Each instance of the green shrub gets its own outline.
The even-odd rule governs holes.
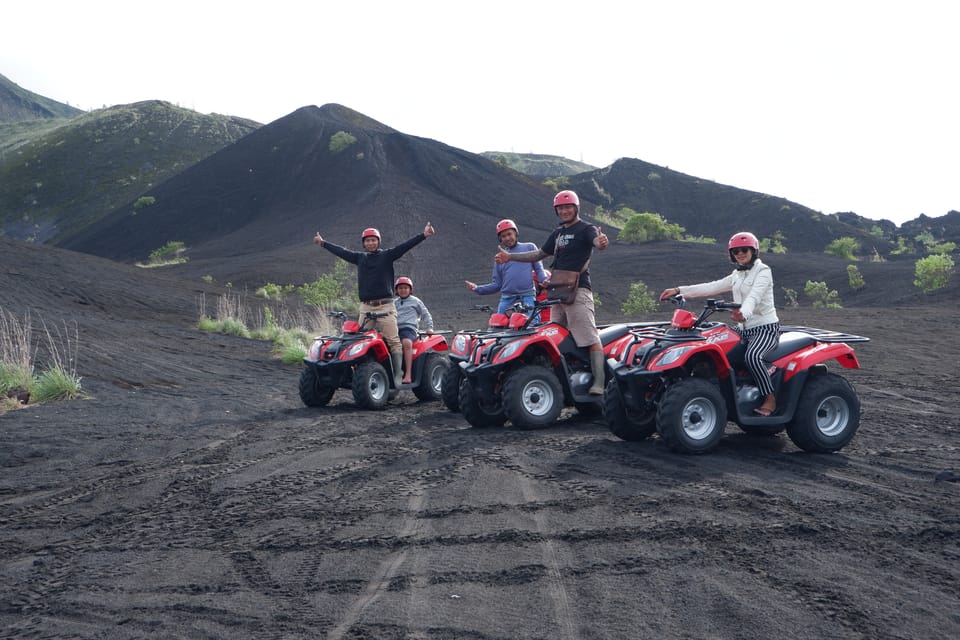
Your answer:
[[[685,228],[668,222],[658,214],[652,213],[640,213],[631,215],[618,235],[616,240],[632,243],[642,243],[670,239],[680,239]]]
[[[307,353],[307,348],[300,342],[286,340],[282,340],[277,344],[276,351],[278,358],[285,364],[297,364],[302,362]]]
[[[31,402],[43,402],[78,398],[81,392],[80,378],[68,371],[60,367],[54,367],[41,373],[37,378],[31,394]]]
[[[622,313],[628,315],[651,313],[657,309],[657,303],[655,295],[649,289],[644,282],[639,281],[631,284],[628,294],[621,308]]]
[[[180,241],[170,241],[161,247],[151,252],[147,263],[136,263],[136,266],[143,267],[155,267],[183,263],[188,261],[188,257],[181,255],[186,251],[186,247],[184,243]]]
[[[338,131],[331,136],[328,147],[329,151],[335,154],[339,153],[357,141],[356,137],[344,131]]]
[[[839,293],[835,290],[830,290],[825,282],[821,282],[807,281],[804,290],[805,295],[813,300],[813,307],[818,308],[842,308],[840,302]]]
[[[255,295],[270,300],[280,300],[287,294],[294,290],[294,285],[280,285],[272,283],[266,283],[255,291]]]
[[[935,254],[918,260],[915,265],[915,277],[914,284],[921,289],[925,294],[945,287],[949,282],[953,273],[955,264],[952,258],[945,254]]]
[[[149,196],[144,196],[137,199],[133,206],[135,211],[154,204],[156,201],[155,197]]]
[[[855,290],[860,290],[866,285],[862,275],[859,271],[856,265],[848,265],[847,267],[848,279],[850,287]]]
[[[781,231],[776,231],[772,237],[760,239],[760,250],[765,253],[778,254],[778,255],[787,253],[787,249],[783,243],[784,237]]]
[[[5,400],[6,392],[15,389],[24,389],[30,392],[30,404],[52,400],[75,398],[81,394],[81,379],[74,369],[77,359],[78,329],[75,324],[72,330],[65,323],[63,332],[56,328],[52,331],[43,323],[43,332],[47,338],[44,353],[46,362],[41,372],[35,376],[33,360],[35,353],[32,348],[32,323],[28,313],[22,321],[0,309],[0,392]],[[10,403],[4,403],[0,411],[19,406],[16,401]]]
[[[891,254],[896,255],[911,255],[917,253],[916,247],[902,235],[897,238],[897,247],[891,251]]]
[[[854,237],[845,236],[834,240],[828,244],[824,252],[830,254],[849,260],[858,260],[855,254],[860,248],[859,242]]]
[[[296,288],[296,292],[303,298],[304,302],[315,307],[332,308],[338,308],[345,311],[352,311],[358,309],[358,302],[355,295],[356,284],[349,288],[349,295],[347,282],[353,277],[349,263],[338,258],[335,263],[333,272],[322,274],[314,282],[305,284]]]
[[[786,306],[793,307],[799,307],[798,295],[795,289],[789,288],[783,288],[785,302]]]

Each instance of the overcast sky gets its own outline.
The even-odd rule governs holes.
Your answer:
[[[783,197],[826,213],[845,211],[900,223],[924,213],[935,218],[960,207],[960,89],[955,9],[945,0],[664,1],[628,0],[394,1],[227,1],[222,0],[3,2],[0,73],[27,90],[86,110],[158,98],[204,113],[230,114],[268,123],[306,105],[341,104],[405,133],[428,138],[473,152],[506,151],[559,155],[603,167],[622,157],[636,158],[717,182]]]

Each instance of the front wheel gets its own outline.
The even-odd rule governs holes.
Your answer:
[[[662,438],[671,450],[678,453],[695,454],[704,453],[716,447],[722,437],[727,420],[727,410],[722,394],[716,385],[704,378],[683,378],[666,388],[657,411],[657,428]]]
[[[656,431],[656,410],[651,410],[636,412],[628,410],[618,383],[615,379],[611,379],[606,386],[603,398],[603,415],[610,431],[616,436],[627,441],[642,441],[653,435]]]
[[[555,422],[559,416],[563,407],[563,392],[559,381],[554,372],[543,366],[535,365],[533,366],[524,366],[509,374],[503,386],[503,403],[506,414],[515,427],[522,429],[533,429],[547,426]]]
[[[470,425],[476,428],[501,427],[507,420],[502,407],[497,401],[489,399],[485,401],[477,395],[467,378],[462,377],[459,388],[459,407],[464,417]]]
[[[443,374],[441,385],[441,396],[443,403],[449,411],[456,413],[460,412],[459,395],[459,390],[460,384],[463,378],[463,374],[461,369],[456,362],[451,361]]]
[[[412,390],[414,394],[420,401],[431,401],[441,399],[443,378],[450,365],[449,359],[436,352],[428,352],[423,357],[423,366],[420,378],[420,384]]]
[[[334,387],[320,384],[316,371],[313,366],[305,366],[301,373],[299,384],[299,394],[302,401],[306,406],[313,407],[322,407],[327,405],[332,398],[336,390]]]
[[[800,395],[794,418],[787,427],[788,436],[797,446],[805,451],[815,453],[826,453],[838,451],[850,442],[859,427],[860,419],[860,402],[857,394],[852,385],[843,377],[832,373],[828,373],[810,378],[806,383]]]
[[[390,386],[386,371],[382,365],[375,361],[367,361],[355,368],[352,379],[352,391],[355,402],[361,408],[377,410],[382,409],[387,405],[390,392]]]

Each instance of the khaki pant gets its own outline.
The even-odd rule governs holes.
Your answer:
[[[392,302],[374,306],[361,302],[359,308],[359,322],[363,328],[375,328],[380,331],[391,353],[402,354],[402,345],[398,331],[396,307]],[[378,314],[383,313],[389,314],[373,320],[366,317],[367,312]]]
[[[564,304],[557,304],[550,307],[552,313],[551,320],[560,324],[568,329],[578,347],[587,347],[591,345],[600,343],[600,338],[595,319],[595,309],[592,291],[582,287],[577,289],[576,298],[574,302],[568,305]]]

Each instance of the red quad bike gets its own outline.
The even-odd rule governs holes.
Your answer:
[[[588,395],[592,379],[588,350],[578,347],[566,328],[554,322],[536,324],[539,310],[559,302],[555,300],[536,301],[532,308],[517,305],[520,311],[533,313],[513,313],[506,329],[473,334],[469,341],[469,355],[458,363],[462,376],[459,388],[459,407],[466,420],[475,428],[502,426],[508,420],[518,429],[531,429],[547,426],[555,422],[564,406],[575,406],[577,410],[588,415],[601,411],[602,397]],[[667,324],[663,323],[645,323],[641,325],[618,324],[600,329],[601,342],[606,347],[628,333],[631,327]]]
[[[806,452],[835,452],[850,442],[860,424],[860,402],[854,387],[843,377],[827,370],[826,362],[833,360],[848,370],[860,367],[850,343],[870,341],[866,337],[801,326],[782,326],[778,346],[767,357],[779,409],[768,418],[754,413],[762,397],[744,362],[745,348],[738,333],[725,323],[707,320],[713,313],[737,308],[741,305],[708,298],[699,316],[684,309],[684,299],[678,295],[671,299],[677,306],[669,328],[635,329],[611,346],[607,362],[610,372],[603,402],[605,420],[613,434],[627,441],[641,441],[657,432],[673,452],[692,454],[706,453],[718,445],[729,418],[748,434],[773,435],[786,430],[791,440]]]
[[[463,371],[459,365],[467,361],[473,348],[474,342],[477,337],[502,332],[508,329],[510,316],[504,313],[493,312],[493,308],[487,304],[482,304],[471,307],[472,310],[485,312],[490,314],[487,329],[462,330],[458,332],[451,341],[448,355],[451,365],[444,373],[442,384],[442,399],[445,406],[452,412],[460,412],[459,393],[460,384],[463,379]],[[523,309],[514,309],[511,313],[523,313]]]
[[[442,401],[449,410],[455,413],[460,412],[459,397],[459,386],[463,376],[459,363],[466,361],[469,356],[475,336],[501,331],[508,326],[508,318],[505,314],[495,313],[490,305],[482,304],[471,306],[472,310],[492,313],[489,319],[488,328],[482,329],[462,330],[456,333],[451,341],[448,356],[451,365],[445,370],[442,382]]]
[[[299,384],[299,395],[305,405],[313,407],[326,406],[338,388],[350,389],[358,406],[367,409],[381,409],[402,390],[410,389],[419,400],[438,400],[441,396],[441,382],[445,371],[449,366],[446,341],[442,335],[419,333],[417,340],[413,342],[412,383],[395,386],[393,369],[389,349],[380,332],[374,329],[363,329],[356,320],[347,320],[344,312],[330,312],[331,316],[341,320],[340,335],[316,337],[305,358]],[[388,314],[368,312],[365,318],[375,320]]]

